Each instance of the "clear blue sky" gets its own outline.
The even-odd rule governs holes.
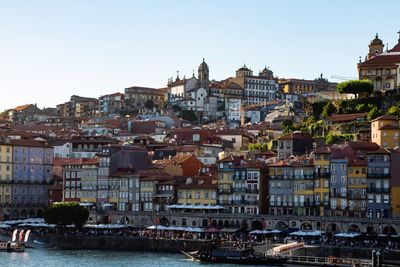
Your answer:
[[[356,77],[358,57],[366,55],[369,43],[376,32],[391,48],[398,40],[400,0],[378,2],[363,0],[348,1],[294,0],[267,1],[211,0],[107,1],[96,0],[76,1],[70,0],[60,1],[0,1],[0,110],[28,103],[36,103],[41,107],[49,107],[66,101],[74,94],[97,97],[104,94],[120,91],[127,87],[135,85],[154,87],[164,87],[169,76],[175,76],[178,69],[182,75],[192,76],[192,69],[196,69],[204,56],[209,65],[211,79],[223,79],[234,75],[235,70],[244,63],[256,71],[268,65],[278,77],[291,77],[313,79],[322,73],[326,76],[335,75]]]

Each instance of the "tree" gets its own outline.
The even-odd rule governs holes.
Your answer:
[[[335,106],[332,102],[328,102],[323,108],[321,115],[324,118],[326,118],[332,115],[332,114],[337,112],[337,108]]]
[[[82,228],[85,224],[89,216],[89,211],[84,206],[80,206],[78,202],[61,202],[59,203],[55,203],[49,208],[44,211],[44,218],[46,223],[58,225],[62,227],[66,227],[68,225],[74,224],[78,228]]]
[[[248,150],[250,151],[254,150],[265,151],[269,150],[268,147],[268,143],[259,143],[251,144],[253,143],[249,144],[248,145]]]
[[[350,80],[338,84],[336,90],[341,94],[345,93],[357,95],[360,94],[369,94],[373,92],[373,85],[370,81],[366,80]]]
[[[153,100],[150,99],[146,101],[145,104],[144,104],[147,109],[151,110],[153,109],[155,105],[153,101]]]
[[[185,120],[193,122],[198,120],[197,116],[195,112],[191,110],[185,110],[181,112],[181,118]]]
[[[292,132],[294,129],[294,124],[292,120],[284,120],[282,123],[282,128],[284,133]]]
[[[326,143],[329,144],[329,145],[342,143],[346,141],[352,141],[354,138],[354,136],[350,134],[337,134],[329,133],[326,138]]]
[[[399,103],[395,105],[394,105],[389,109],[388,114],[389,115],[394,116],[398,118],[400,118],[400,105]]]
[[[384,114],[383,113],[381,110],[380,110],[375,106],[368,112],[367,117],[369,121],[370,121]]]

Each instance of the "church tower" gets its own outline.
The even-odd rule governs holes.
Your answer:
[[[198,70],[198,74],[199,86],[203,88],[208,89],[209,83],[209,70],[208,66],[205,62],[205,61],[203,57],[203,62],[199,65]]]
[[[380,54],[383,53],[384,45],[381,39],[378,38],[378,33],[376,33],[375,39],[372,40],[369,46],[368,60],[370,58]]]

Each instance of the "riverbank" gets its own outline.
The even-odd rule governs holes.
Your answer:
[[[44,237],[42,236],[39,240],[49,246],[65,250],[108,250],[131,251],[141,251],[158,252],[179,253],[182,251],[190,251],[211,249],[212,241],[208,240],[169,239],[160,238],[130,237],[98,236],[76,236],[54,235],[48,235]],[[300,250],[293,251],[293,255],[302,256],[308,256],[327,257],[332,256],[340,258],[350,258],[371,259],[372,248],[355,248],[328,246],[308,246]],[[384,260],[398,261],[400,258],[400,251],[396,250],[382,250]],[[263,253],[271,247],[267,245],[261,245],[254,247],[258,252]]]

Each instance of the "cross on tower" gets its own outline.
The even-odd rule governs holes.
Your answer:
[[[177,78],[179,78],[179,70],[175,71],[177,72]]]
[[[397,33],[399,34],[399,43],[400,41],[400,29]]]

